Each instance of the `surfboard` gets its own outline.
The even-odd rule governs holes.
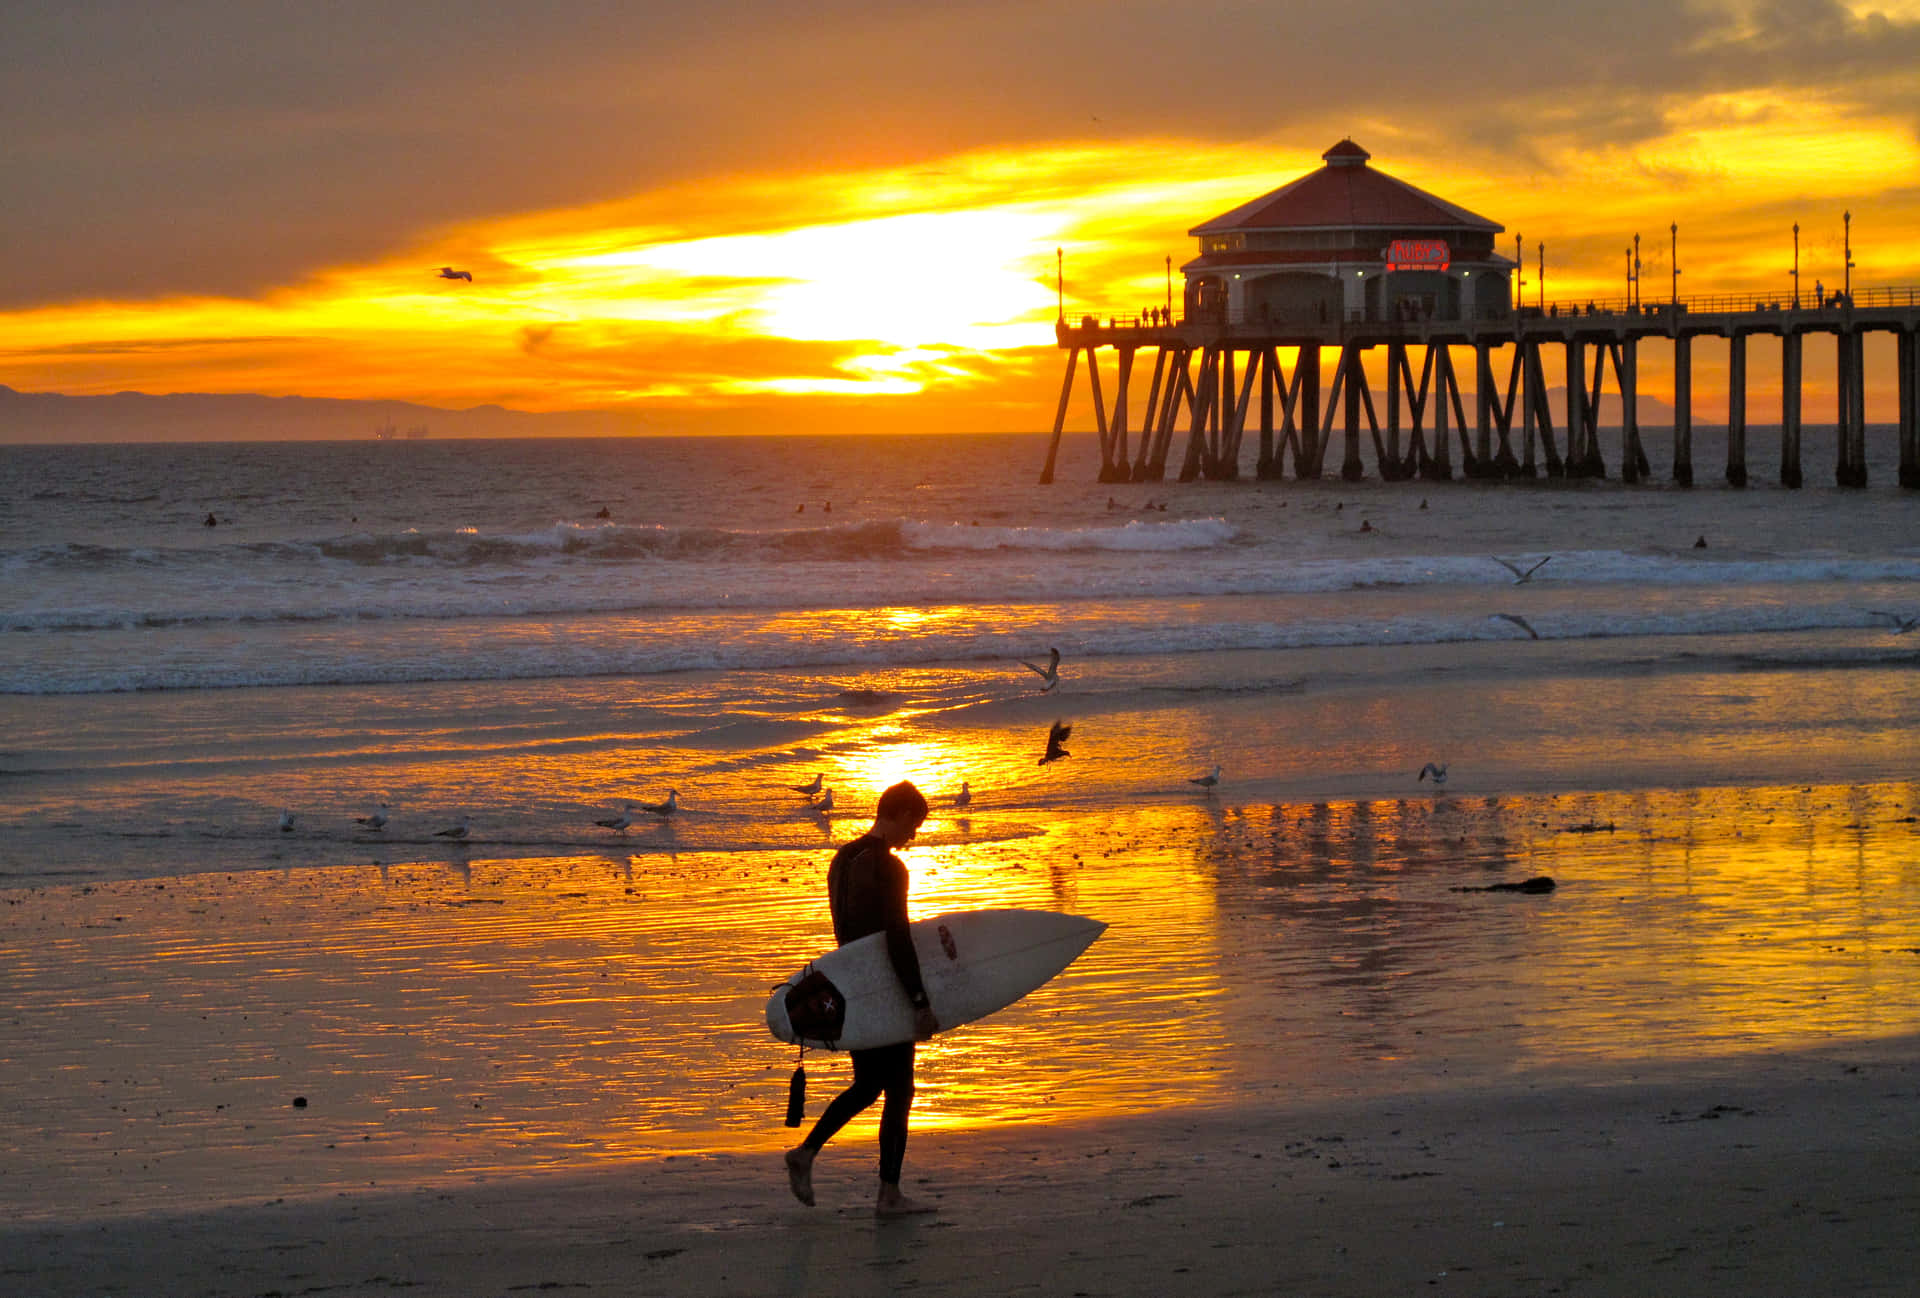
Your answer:
[[[1014,1003],[1064,970],[1107,929],[1103,922],[1064,913],[1023,909],[990,909],[942,914],[908,925],[931,1006],[942,1031],[976,1020]],[[865,1049],[914,1040],[914,1012],[887,956],[884,933],[875,933],[821,955],[775,989],[765,1009],[769,1029],[779,1039],[816,1048],[844,1050]]]

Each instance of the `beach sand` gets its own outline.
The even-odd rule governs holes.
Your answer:
[[[874,1222],[872,1116],[850,1127],[816,1165],[817,1208],[788,1196],[778,1115],[792,1058],[757,1026],[768,978],[826,939],[811,909],[818,853],[523,858],[244,872],[10,890],[0,911],[0,954],[10,998],[0,1137],[0,1282],[17,1294],[956,1294],[1910,1294],[1920,1251],[1920,956],[1914,925],[1913,788],[1903,785],[1637,791],[1256,806],[1189,801],[1070,819],[1055,841],[944,831],[912,855],[922,912],[994,901],[1085,910],[1116,925],[1068,974],[1007,1013],[928,1046],[906,1188],[941,1209],[926,1220]],[[1549,897],[1456,893],[1455,886],[1549,872],[1564,881]],[[812,1055],[811,1117],[847,1076],[843,1058]]]
[[[114,867],[86,875],[85,818],[116,775],[51,776],[35,784],[50,809],[14,838],[23,863],[62,844],[74,871],[0,889],[0,1293],[31,1295],[849,1294],[1764,1295],[1911,1293],[1920,1261],[1920,788],[1901,773],[1917,737],[1905,668],[1679,673],[1639,707],[1617,672],[1512,701],[1454,670],[1442,690],[1398,687],[1080,714],[1088,741],[1055,788],[983,789],[964,815],[942,806],[909,856],[915,914],[1006,904],[1088,913],[1112,927],[1066,974],[1012,1008],[925,1046],[905,1188],[941,1209],[928,1220],[873,1220],[873,1116],[856,1121],[820,1158],[812,1210],[788,1195],[780,1118],[793,1058],[760,1021],[769,987],[830,942],[821,879],[829,846],[866,822],[807,815],[784,787],[800,758],[759,773],[764,805],[727,805],[729,773],[692,792],[683,824],[625,836],[571,827],[561,833],[490,822],[466,846],[433,842],[431,819],[375,840],[334,797],[331,823],[284,836],[249,802],[233,831],[111,823]],[[997,730],[923,738],[896,717],[854,718],[830,761],[878,786],[908,756],[943,771],[1031,765],[1032,717],[1019,710]],[[556,758],[545,738],[529,752],[432,775],[507,809],[518,781],[572,777],[605,757]],[[1218,793],[1114,779],[1105,768],[1159,771],[1219,734],[1242,744]],[[1366,770],[1244,772],[1268,749],[1364,755]],[[256,741],[221,766],[220,778],[269,784],[279,749]],[[845,1058],[812,1054],[809,1117],[848,1079]],[[1411,777],[1449,732],[1455,772],[1444,792]],[[1560,883],[1545,896],[1459,891],[1544,874]],[[157,696],[131,710],[161,716],[215,704]],[[301,701],[351,710],[362,695],[340,690]],[[151,874],[128,870],[150,844],[165,858]],[[1468,715],[1452,733],[1425,718],[1448,709]]]
[[[871,1148],[863,1133],[830,1150],[815,1170],[819,1207],[794,1203],[772,1152],[665,1158],[568,1176],[522,1176],[449,1187],[285,1197],[217,1209],[11,1225],[0,1232],[6,1286],[20,1294],[504,1294],[534,1292],[685,1295],[1082,1294],[1862,1295],[1911,1293],[1920,1229],[1920,1125],[1913,1122],[1920,1054],[1912,1038],[1838,1049],[1697,1063],[1671,1076],[1614,1075],[1514,1090],[1476,1089],[1306,1107],[1252,1104],[1055,1126],[1026,1125],[916,1135],[910,1153],[908,1190],[938,1204],[936,1216],[877,1223],[869,1212]]]

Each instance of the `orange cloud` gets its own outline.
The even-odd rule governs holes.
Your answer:
[[[91,393],[128,389],[407,399],[457,407],[493,401],[528,409],[608,408],[655,413],[786,403],[787,423],[808,426],[849,399],[891,401],[897,423],[922,425],[927,403],[948,403],[991,428],[1034,429],[1046,423],[1057,248],[1064,254],[1067,314],[1127,312],[1164,300],[1168,266],[1192,255],[1186,228],[1315,167],[1326,141],[1230,143],[1148,138],[970,151],[919,165],[811,175],[751,175],[642,193],[608,203],[470,222],[376,263],[343,266],[261,296],[101,302],[0,313],[0,381],[22,389]],[[1648,286],[1666,273],[1667,225],[1679,222],[1686,292],[1784,291],[1793,219],[1803,219],[1803,273],[1809,284],[1837,254],[1839,205],[1852,204],[1858,283],[1920,282],[1920,206],[1893,184],[1920,175],[1920,151],[1906,122],[1831,103],[1749,92],[1694,96],[1661,108],[1660,133],[1637,144],[1593,147],[1544,126],[1528,155],[1504,171],[1455,159],[1443,138],[1379,125],[1354,131],[1375,152],[1375,165],[1490,216],[1525,237],[1529,267],[1545,241],[1552,296],[1618,296],[1626,243],[1641,230]],[[434,274],[448,260],[474,274],[470,284]]]

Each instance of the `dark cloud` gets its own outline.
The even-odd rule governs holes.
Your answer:
[[[1548,156],[1536,143],[1630,144],[1659,134],[1664,104],[1695,94],[1765,86],[1842,93],[1862,111],[1919,112],[1920,25],[1854,19],[1833,0],[1683,6],[1670,0],[1515,7],[1503,0],[1348,0],[1344,4],[1027,0],[928,5],[848,0],[798,7],[757,0],[729,4],[416,0],[412,3],[202,0],[156,5],[147,0],[15,0],[0,11],[0,247],[0,305],[179,292],[251,293],[300,280],[317,268],[406,249],[458,263],[465,251],[432,235],[468,219],[595,201],[699,176],[910,161],[985,145],[1149,135],[1319,144],[1383,120],[1468,164],[1519,168]]]

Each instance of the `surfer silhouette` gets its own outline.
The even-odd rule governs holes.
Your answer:
[[[828,893],[836,940],[842,946],[873,933],[885,933],[889,959],[915,1011],[915,1037],[925,1041],[939,1026],[930,1006],[908,928],[906,865],[893,852],[911,843],[928,814],[928,801],[910,781],[888,787],[879,799],[872,829],[837,850],[828,873]],[[914,1092],[915,1041],[850,1052],[854,1081],[830,1103],[802,1143],[784,1155],[792,1192],[804,1205],[814,1204],[810,1168],[821,1149],[849,1121],[884,1095],[879,1132],[879,1183],[875,1215],[889,1217],[936,1211],[932,1206],[903,1196],[899,1185],[908,1133],[908,1119]]]

